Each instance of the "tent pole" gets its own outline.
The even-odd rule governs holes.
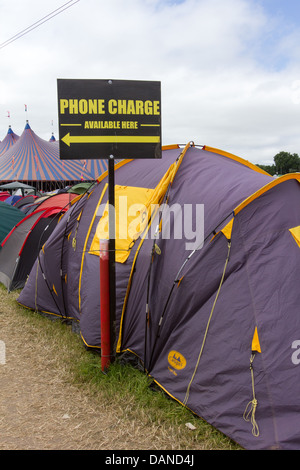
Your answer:
[[[115,329],[115,314],[116,298],[115,275],[115,210],[114,165],[114,156],[110,155],[108,161],[108,197],[109,235],[108,240],[100,240],[100,315],[101,337],[101,368],[104,373],[115,358],[115,342],[116,338]]]
[[[113,362],[115,355],[115,342],[116,338],[115,329],[115,315],[116,301],[115,258],[115,188],[114,165],[114,156],[110,154],[108,164],[108,184],[109,212],[109,284],[110,306],[110,319],[111,351],[111,362]]]
[[[101,369],[103,373],[108,369],[110,361],[111,351],[110,326],[110,305],[109,282],[109,240],[102,239],[104,240],[100,240],[100,315],[101,337]]]

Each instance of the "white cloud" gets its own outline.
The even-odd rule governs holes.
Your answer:
[[[271,162],[275,153],[282,150],[300,153],[299,121],[300,105],[298,84],[300,79],[299,54],[299,31],[296,27],[278,29],[281,19],[268,13],[255,0],[187,0],[179,2],[156,0],[80,0],[78,3],[33,31],[0,50],[0,139],[7,131],[7,110],[11,110],[11,123],[14,131],[21,134],[27,116],[33,130],[43,138],[50,138],[52,119],[56,136],[58,136],[56,78],[101,78],[157,80],[162,81],[163,143],[183,143],[189,140],[221,148],[255,162]],[[0,6],[0,43],[7,39],[63,4],[63,0],[53,0],[46,3],[35,0],[15,0],[13,10],[8,2]],[[28,106],[28,115],[24,111],[25,102]]]

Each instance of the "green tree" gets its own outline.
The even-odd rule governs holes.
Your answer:
[[[300,170],[300,159],[298,154],[294,153],[292,154],[288,152],[282,151],[280,152],[274,156],[274,160],[276,168],[276,172],[279,174],[285,174],[291,172],[295,172]]]
[[[276,171],[276,168],[274,164],[272,165],[265,165],[257,164],[255,165],[262,169],[268,173],[272,176],[275,175]]]

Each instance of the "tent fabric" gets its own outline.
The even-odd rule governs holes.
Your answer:
[[[95,184],[96,183],[86,182],[82,182],[75,185],[74,185],[67,190],[67,192],[71,193],[82,194],[91,189],[93,184]]]
[[[3,192],[0,192],[0,201],[5,201],[10,195],[10,193],[5,191],[1,191]]]
[[[59,207],[66,209],[69,208],[72,203],[72,201],[78,197],[76,194],[62,193],[58,193],[46,198],[40,202],[37,202],[37,208],[42,209],[42,208],[46,208],[54,206]]]
[[[43,209],[53,207],[59,207],[66,210],[69,208],[72,203],[72,201],[79,196],[75,194],[63,193],[58,193],[56,194],[43,196],[36,199],[32,202],[20,208],[24,213],[28,214],[39,209]]]
[[[0,180],[5,181],[9,181],[14,180],[35,182],[38,181],[70,181],[93,180],[97,178],[107,167],[106,161],[98,160],[91,161],[81,160],[68,160],[62,161],[59,157],[59,142],[55,141],[47,141],[39,137],[35,134],[27,123],[23,132],[15,144],[6,150],[2,156],[0,162]]]
[[[23,197],[20,195],[12,195],[10,196],[9,197],[5,199],[5,203],[13,206]]]
[[[13,145],[16,143],[19,138],[19,136],[13,132],[13,131],[10,125],[7,134],[0,144],[0,157]]]
[[[23,219],[25,215],[17,208],[14,207],[9,204],[6,204],[6,202],[0,201],[0,244],[6,236],[10,231],[19,221]]]
[[[61,213],[61,208],[52,207],[47,209],[37,211],[25,217],[15,226],[1,243],[0,258],[0,282],[10,291],[23,287],[34,263],[42,246],[51,234],[59,220]]]
[[[33,186],[16,181],[14,181],[9,183],[3,184],[0,187],[0,189],[8,190],[11,191],[20,189],[23,190],[33,190],[35,189]]]
[[[0,160],[0,180],[5,181],[15,180],[24,181],[31,181],[80,180],[84,174],[84,179],[89,179],[89,177],[84,171],[80,163],[67,161],[63,162],[59,160],[59,147],[57,143],[45,141],[36,135],[31,129],[28,122],[22,134],[14,146],[7,150]]]
[[[0,256],[0,282],[5,285],[9,291],[23,287],[40,250],[56,226],[60,219],[60,215],[65,212],[59,206],[46,209],[42,209],[35,212],[22,219],[10,232],[3,241],[1,245]]]
[[[14,203],[14,207],[20,208],[25,205],[29,204],[34,203],[34,201],[39,197],[34,195],[30,194],[32,195],[27,195],[22,197],[17,201]]]
[[[126,262],[116,263],[116,332],[117,354],[129,350],[141,360],[145,370],[166,393],[247,449],[298,449],[300,445],[300,384],[297,378],[298,361],[293,358],[293,345],[298,344],[300,256],[298,239],[300,222],[300,174],[291,174],[276,179],[240,158],[217,149],[189,144],[183,149],[177,145],[163,149],[162,160],[135,160],[116,165],[115,183],[120,186],[147,188],[155,193],[160,184],[175,167],[174,176],[166,186],[157,211],[144,232],[132,245]],[[86,347],[101,349],[100,322],[99,257],[89,252],[107,201],[107,176],[103,175],[90,193],[81,197],[64,216],[45,244],[38,261],[34,266],[17,301],[22,305],[58,316],[72,319],[79,324],[81,337]],[[184,232],[184,209],[191,208],[193,227]],[[173,235],[181,220],[182,236]],[[56,294],[54,299],[49,286],[54,286]],[[199,241],[196,235],[203,230],[203,235]]]

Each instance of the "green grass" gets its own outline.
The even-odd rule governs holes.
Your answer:
[[[14,318],[19,320],[20,328],[28,328],[36,340],[44,341],[55,354],[56,365],[65,371],[66,375],[71,383],[84,390],[91,396],[101,395],[108,405],[112,404],[120,409],[126,419],[143,421],[146,426],[157,426],[163,434],[172,433],[179,443],[181,449],[239,450],[240,447],[175,400],[170,397],[143,371],[122,360],[122,356],[117,358],[105,374],[101,370],[101,359],[99,355],[86,350],[79,335],[73,332],[71,326],[63,323],[59,320],[53,321],[37,313],[24,308],[17,304],[16,300],[18,296],[16,292],[9,294],[1,286],[0,291],[0,313],[7,309],[14,313]],[[194,425],[196,429],[192,431],[186,427],[186,422]]]
[[[92,384],[95,390],[101,390],[104,395],[106,400],[115,400],[116,393],[122,397],[122,402],[126,403],[127,413],[127,418],[136,419],[137,412],[147,417],[148,425],[157,424],[168,429],[172,428],[183,429],[185,435],[183,445],[188,449],[196,449],[199,442],[206,449],[238,450],[239,446],[207,423],[195,415],[188,409],[170,397],[148,376],[143,371],[136,368],[129,364],[122,364],[117,358],[115,362],[111,364],[106,374],[101,372],[101,367],[100,358],[92,354],[88,354],[77,364],[74,377],[77,383],[87,383]],[[184,424],[189,423],[195,426],[195,430],[188,430]]]

